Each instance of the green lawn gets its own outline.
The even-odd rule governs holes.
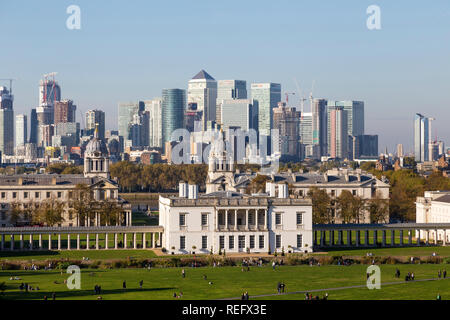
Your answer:
[[[335,248],[335,250],[325,249],[324,248],[324,252],[328,255],[335,256],[364,256],[368,253],[371,253],[375,256],[402,256],[407,257],[416,256],[414,257],[423,256],[430,256],[435,252],[438,256],[445,257],[450,257],[450,246],[442,247],[444,246],[425,246],[417,247],[413,246],[411,247],[383,248],[370,248],[348,249],[349,250]]]
[[[154,252],[150,250],[78,250],[74,250],[68,251],[64,250],[62,251],[42,251],[44,252],[36,251],[25,251],[21,252],[17,251],[13,252],[7,251],[0,252],[0,260],[23,261],[42,260],[71,259],[82,259],[83,257],[87,257],[91,260],[118,259],[126,259],[129,257],[146,259],[153,258],[157,258]]]
[[[414,272],[417,280],[437,277],[437,271],[448,267],[448,265],[429,265],[381,265],[381,279],[383,283],[396,281],[400,284],[382,286],[381,290],[369,290],[365,288],[334,290],[329,289],[357,285],[364,285],[366,281],[366,265],[344,266],[281,266],[274,271],[271,267],[252,267],[249,272],[243,272],[240,267],[198,268],[186,268],[186,278],[181,278],[181,268],[142,269],[82,270],[81,277],[81,290],[68,290],[63,281],[70,275],[56,271],[0,271],[0,282],[6,282],[7,289],[2,299],[42,299],[44,295],[51,296],[52,292],[56,293],[57,299],[84,299],[93,300],[97,298],[93,291],[94,285],[101,285],[103,292],[101,296],[104,300],[149,299],[171,299],[174,292],[183,292],[183,299],[218,299],[239,297],[243,291],[248,291],[250,295],[276,294],[276,286],[279,281],[284,281],[288,292],[324,289],[325,291],[313,294],[321,296],[328,291],[330,299],[434,299],[439,292],[445,300],[450,298],[450,279],[434,281],[401,284],[407,271]],[[304,293],[299,294],[263,297],[259,299],[304,299]],[[17,289],[21,282],[26,282],[34,287],[39,286],[41,291],[21,292]],[[394,274],[396,267],[401,270],[401,279],[395,279]],[[141,279],[145,282],[141,291],[138,284]],[[122,289],[122,281],[127,281],[127,289]],[[22,280],[9,280],[16,275]],[[203,280],[203,275],[207,275],[207,280]]]

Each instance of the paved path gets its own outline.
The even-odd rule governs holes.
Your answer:
[[[333,291],[349,289],[360,288],[365,288],[368,286],[365,284],[361,285],[357,285],[341,287],[321,289],[316,289],[300,291],[296,291],[283,293],[279,294],[277,293],[271,294],[255,295],[251,295],[250,298],[256,298],[273,296],[277,296],[297,294],[301,294],[318,292],[329,291]],[[408,281],[402,281],[390,282],[382,283],[381,286],[392,285],[405,284],[418,282],[422,282],[442,280],[450,280],[450,278],[441,279],[439,278],[433,278],[429,279],[424,279]],[[221,300],[240,300],[242,297],[234,297],[232,298],[218,299]]]

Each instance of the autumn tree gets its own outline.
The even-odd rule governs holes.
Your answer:
[[[328,223],[333,223],[333,218],[331,212],[331,199],[325,190],[313,187],[309,189],[308,195],[312,201],[313,219],[313,223],[319,224]]]

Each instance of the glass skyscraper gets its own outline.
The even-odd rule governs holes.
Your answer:
[[[27,142],[27,116],[23,114],[20,114],[16,116],[16,147],[22,146],[26,144]]]
[[[216,115],[216,122],[221,124],[221,106],[223,100],[232,99],[247,99],[246,81],[242,80],[219,80],[218,83],[217,92]]]
[[[277,107],[279,102],[281,102],[281,85],[276,83],[253,83],[251,86],[251,98],[254,102],[258,108],[259,112],[259,123],[258,127],[259,129],[259,133],[262,135],[270,136],[270,131],[273,126],[273,109]]]
[[[183,128],[183,119],[186,106],[186,91],[182,89],[162,89],[162,136],[163,148],[165,148],[165,143],[170,141],[171,135],[174,130]]]
[[[123,136],[124,144],[126,140],[131,140],[131,134],[130,130],[132,126],[135,122],[136,116],[138,116],[144,111],[145,107],[144,102],[141,101],[137,102],[119,103],[118,121],[119,131],[119,136]]]
[[[431,139],[431,128],[430,121],[431,119],[426,117],[421,114],[417,113],[414,120],[414,146],[415,160],[418,162],[424,162],[429,160],[429,147]]]
[[[0,87],[0,150],[2,154],[7,155],[13,155],[14,151],[14,119],[13,102],[14,98],[13,96],[6,87]]]

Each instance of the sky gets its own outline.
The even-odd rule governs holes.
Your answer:
[[[145,100],[160,96],[163,88],[187,88],[188,81],[203,68],[216,79],[246,79],[248,88],[251,82],[281,82],[283,92],[296,92],[296,96],[288,98],[291,105],[298,106],[300,94],[294,81],[299,83],[302,95],[309,96],[314,81],[313,97],[334,100],[361,100],[365,102],[366,134],[378,134],[380,152],[387,148],[394,153],[397,143],[403,143],[406,151],[412,151],[414,114],[418,112],[437,119],[433,122],[433,136],[450,144],[450,98],[450,0],[419,1],[345,0],[340,1],[262,0],[166,0],[162,1],[136,0],[125,1],[109,0],[13,0],[0,0],[0,27],[2,39],[0,49],[0,78],[14,78],[15,112],[29,114],[32,107],[38,106],[38,83],[44,73],[58,72],[57,78],[62,90],[62,98],[74,100],[77,107],[77,122],[88,109],[97,108],[107,112],[107,129],[117,129],[117,102]],[[67,9],[72,4],[81,8],[81,30],[71,30],[66,27]],[[369,5],[379,5],[381,12],[381,30],[369,30],[365,24],[369,16],[366,12]],[[308,102],[304,111],[310,111]]]

